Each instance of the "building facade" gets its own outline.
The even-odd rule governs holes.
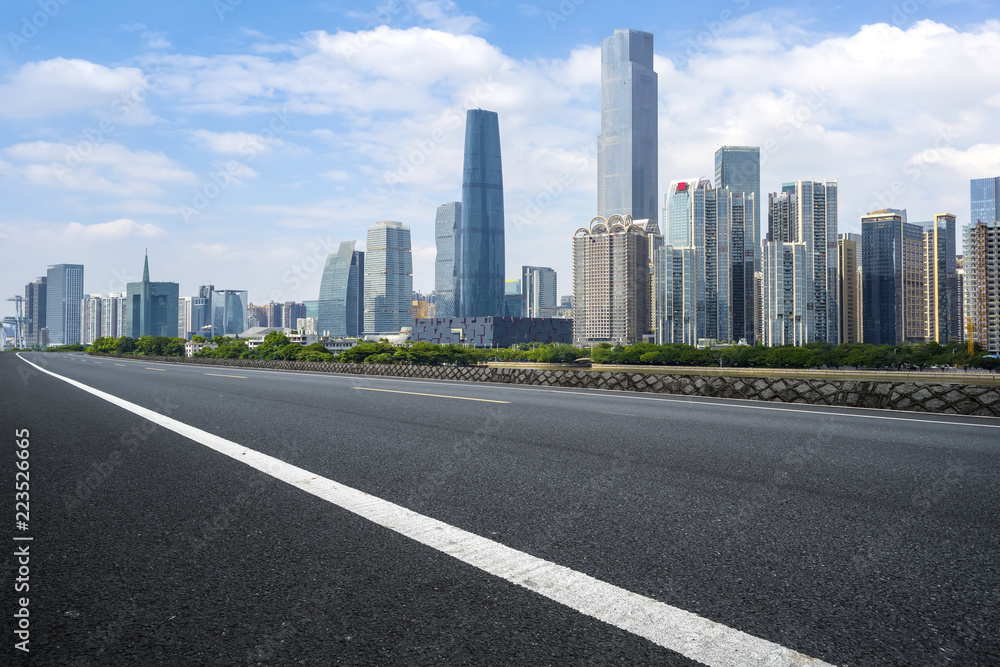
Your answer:
[[[55,346],[81,343],[81,304],[83,299],[84,269],[83,265],[73,264],[60,264],[47,267],[46,284],[46,323],[49,345]]]
[[[1000,176],[987,178],[972,179],[970,183],[970,197],[971,211],[970,224],[995,222],[1000,220]]]
[[[321,336],[336,338],[357,337],[362,334],[364,327],[364,313],[365,253],[355,250],[356,241],[347,241],[340,244],[338,253],[328,255],[321,280],[317,311],[317,328]],[[277,325],[269,322],[269,326],[281,326],[280,320]]]
[[[601,132],[598,142],[598,217],[609,219],[616,214],[636,219],[657,219],[658,182],[658,117],[657,113],[658,89],[657,75],[653,69],[653,34],[632,30],[615,30],[614,34],[602,41],[601,106]]]
[[[776,293],[766,285],[774,285],[779,269],[788,273],[788,259],[793,257],[795,280],[783,282],[783,289],[791,285],[803,293],[784,301],[782,305],[764,303],[765,318],[784,311],[783,324],[787,328],[788,311],[781,310],[788,306],[801,309],[790,313],[796,323],[796,345],[825,341],[836,346],[840,341],[840,318],[838,272],[838,181],[817,182],[802,180],[783,184],[781,193],[769,193],[768,232],[763,254],[762,271],[765,282],[764,299],[776,298]],[[769,248],[771,243],[786,244],[804,244],[804,266],[799,266],[801,249]],[[777,325],[773,321],[763,327],[768,331],[778,331]],[[765,266],[767,261],[779,262],[774,266]],[[787,344],[768,341],[768,345]],[[787,336],[783,334],[778,338],[788,340]]]
[[[963,242],[963,257],[966,316],[971,327],[971,333],[974,341],[992,354],[1000,353],[1000,220],[987,223],[977,221],[966,227]]]
[[[519,292],[523,300],[524,306],[523,316],[531,318],[546,317],[554,317],[558,306],[557,295],[557,276],[556,271],[548,267],[522,266]]]
[[[579,344],[594,342],[609,342],[617,344],[627,344],[640,341],[652,331],[649,247],[650,234],[660,234],[655,220],[634,220],[629,216],[614,215],[607,219],[599,216],[594,218],[588,227],[577,229],[573,240],[574,290],[574,341]]]
[[[838,236],[838,299],[840,307],[840,344],[862,343],[862,311],[860,261],[859,247],[861,243],[860,235],[855,233],[845,233]]]
[[[456,258],[461,218],[462,202],[451,202],[439,206],[436,213],[435,224],[436,255],[435,266],[435,300],[438,317],[453,317],[455,313],[455,300],[457,280],[456,273]]]
[[[42,276],[25,286],[24,303],[24,337],[26,346],[43,346],[41,334],[42,329],[46,329],[47,277]]]
[[[924,228],[924,255],[925,303],[923,308],[926,318],[925,327],[925,339],[943,344],[960,340],[962,324],[957,268],[956,215],[946,213],[936,215],[934,221]]]
[[[505,245],[503,183],[498,113],[479,109],[472,109],[467,112],[461,208],[461,222],[457,238],[455,315],[461,317],[496,316],[504,313]]]
[[[862,296],[863,342],[879,345],[924,340],[926,325],[924,263],[924,235],[921,225],[907,223],[905,210],[886,209],[870,213],[862,218]]]
[[[755,249],[754,271],[760,271],[760,215],[761,198],[760,183],[760,148],[748,146],[722,146],[715,152],[715,187],[720,188],[727,188],[734,193],[752,194],[754,198],[753,220],[757,223],[751,234],[747,234],[754,240],[750,247]]]
[[[133,338],[139,338],[145,336],[153,336],[178,337],[179,284],[170,282],[152,282],[149,277],[148,256],[144,260],[143,276],[141,282],[127,284],[126,295],[126,335]]]
[[[399,222],[381,221],[368,228],[364,275],[364,334],[398,333],[403,326],[412,326],[412,266],[410,228]]]

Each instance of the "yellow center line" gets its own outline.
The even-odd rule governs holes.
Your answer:
[[[149,367],[145,367],[146,370],[149,370],[161,372],[165,372],[165,369],[153,368]]]
[[[209,373],[204,373],[204,375],[223,377],[239,378],[244,379],[248,379],[247,376],[241,376],[221,374]]]
[[[99,364],[103,363],[104,362],[97,361],[93,362]]]
[[[455,396],[413,392],[362,387],[351,387],[357,389],[390,393],[406,394],[431,397],[448,398],[452,399],[473,401],[508,404],[512,402],[506,401]]]
[[[125,367],[127,365],[123,364],[116,364],[118,363],[115,364],[113,365]]]

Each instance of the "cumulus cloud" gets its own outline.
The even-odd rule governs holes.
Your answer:
[[[274,147],[284,146],[286,142],[273,136],[260,133],[236,132],[213,132],[205,130],[197,130],[192,132],[193,138],[201,145],[211,151],[224,154],[241,155],[248,157],[269,152]]]
[[[197,184],[197,177],[163,154],[150,151],[133,151],[120,144],[83,142],[76,144],[37,141],[18,144],[4,149],[0,152],[11,161],[7,169],[8,175],[20,177],[34,184],[62,189],[107,193],[122,196],[163,194],[162,184]]]
[[[119,111],[112,106],[133,91],[146,91],[150,84],[142,71],[134,67],[107,67],[80,59],[55,58],[50,60],[27,63],[11,75],[0,87],[0,115],[14,119],[45,118],[80,111],[103,111],[110,115]]]

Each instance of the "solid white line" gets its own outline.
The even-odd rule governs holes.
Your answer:
[[[310,472],[89,386],[46,370],[25,359],[17,356],[36,369],[218,452],[369,520],[475,567],[602,621],[642,637],[696,661],[715,667],[738,667],[753,664],[775,666],[826,666],[824,662],[710,620],[495,542]]]

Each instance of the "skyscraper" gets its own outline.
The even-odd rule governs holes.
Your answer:
[[[864,343],[880,345],[924,340],[926,326],[925,297],[926,292],[923,230],[920,225],[907,223],[905,210],[885,209],[862,216],[862,310]]]
[[[965,271],[965,300],[966,315],[972,326],[972,336],[975,342],[992,354],[1000,353],[1000,221],[986,222],[976,221],[966,227],[964,234],[963,263]]]
[[[656,220],[633,220],[628,216],[615,215],[608,219],[596,216],[587,227],[578,229],[573,238],[574,286],[574,342],[580,344],[597,341],[627,344],[640,341],[651,331],[650,248],[649,236],[660,234]]]
[[[522,276],[520,281],[520,293],[524,301],[524,316],[533,318],[544,317],[553,317],[557,306],[557,274],[553,269],[546,267],[522,266]]]
[[[615,30],[614,35],[602,40],[601,115],[601,133],[598,143],[598,216],[608,219],[614,215],[627,215],[635,219],[657,219],[658,173],[657,75],[653,70],[653,36],[649,33],[631,30]]]
[[[28,346],[43,345],[41,338],[41,330],[46,328],[47,276],[36,277],[35,282],[27,284],[25,288],[24,314],[25,320],[25,341]]]
[[[795,262],[795,271],[803,277],[791,283],[784,281],[783,286],[792,285],[803,292],[790,299],[786,299],[784,303],[803,310],[787,311],[797,323],[795,345],[817,342],[839,343],[838,258],[837,234],[838,226],[838,181],[818,182],[801,180],[783,184],[782,192],[769,194],[769,218],[768,243],[805,243],[805,256],[801,259],[799,250],[765,248],[764,264],[770,259],[788,268],[788,261]],[[761,268],[765,282],[777,280],[778,266],[765,266]],[[777,315],[782,309],[765,304],[765,312]],[[772,298],[776,292],[765,286],[765,298]],[[777,331],[776,325],[772,323],[764,327],[770,331]],[[777,338],[765,342],[769,345],[789,343],[776,343]],[[799,262],[806,263],[800,268]]]
[[[971,216],[970,221],[973,225],[978,222],[989,223],[1000,220],[1000,176],[988,178],[972,179],[970,185]]]
[[[361,336],[364,325],[364,311],[365,253],[355,250],[356,241],[341,242],[338,253],[328,255],[322,275],[317,308],[317,327],[319,334],[336,338]]]
[[[962,324],[960,318],[960,296],[958,285],[956,246],[956,216],[952,214],[939,214],[924,228],[924,254],[925,268],[924,273],[926,284],[924,310],[926,314],[925,339],[946,345],[950,340],[959,341]]]
[[[48,332],[50,345],[66,345],[80,343],[81,339],[81,304],[83,297],[84,266],[75,264],[60,264],[47,267],[46,286],[46,325]]]
[[[216,290],[212,289],[210,305],[212,332],[212,336],[238,336],[242,334],[249,328],[247,324],[248,306],[248,292],[244,290]]]
[[[456,260],[459,228],[461,224],[462,206],[461,202],[449,202],[438,207],[436,215],[435,226],[436,247],[435,280],[436,317],[455,317],[456,275]]]
[[[840,344],[861,342],[862,321],[861,316],[862,307],[860,275],[859,276],[860,259],[859,246],[861,242],[860,234],[853,233],[841,233],[838,238],[838,299],[840,307]]]
[[[461,211],[461,222],[457,239],[455,316],[460,317],[501,316],[504,312],[505,244],[502,166],[498,117],[496,112],[473,109],[467,112]]]
[[[399,222],[381,221],[368,228],[366,256],[364,270],[364,333],[398,333],[403,326],[412,326],[412,266],[410,228]]]
[[[126,296],[126,314],[127,322],[124,335],[134,338],[145,336],[155,336],[178,337],[178,328],[179,284],[171,282],[150,282],[148,256],[145,256],[142,282],[127,283]]]
[[[760,184],[760,148],[748,146],[723,146],[715,152],[715,188],[727,188],[734,193],[753,194],[755,203],[753,213],[757,226],[749,236],[753,238],[752,246],[757,247],[757,255],[754,262],[756,271],[760,269],[759,248],[760,232],[759,228],[761,199]]]

